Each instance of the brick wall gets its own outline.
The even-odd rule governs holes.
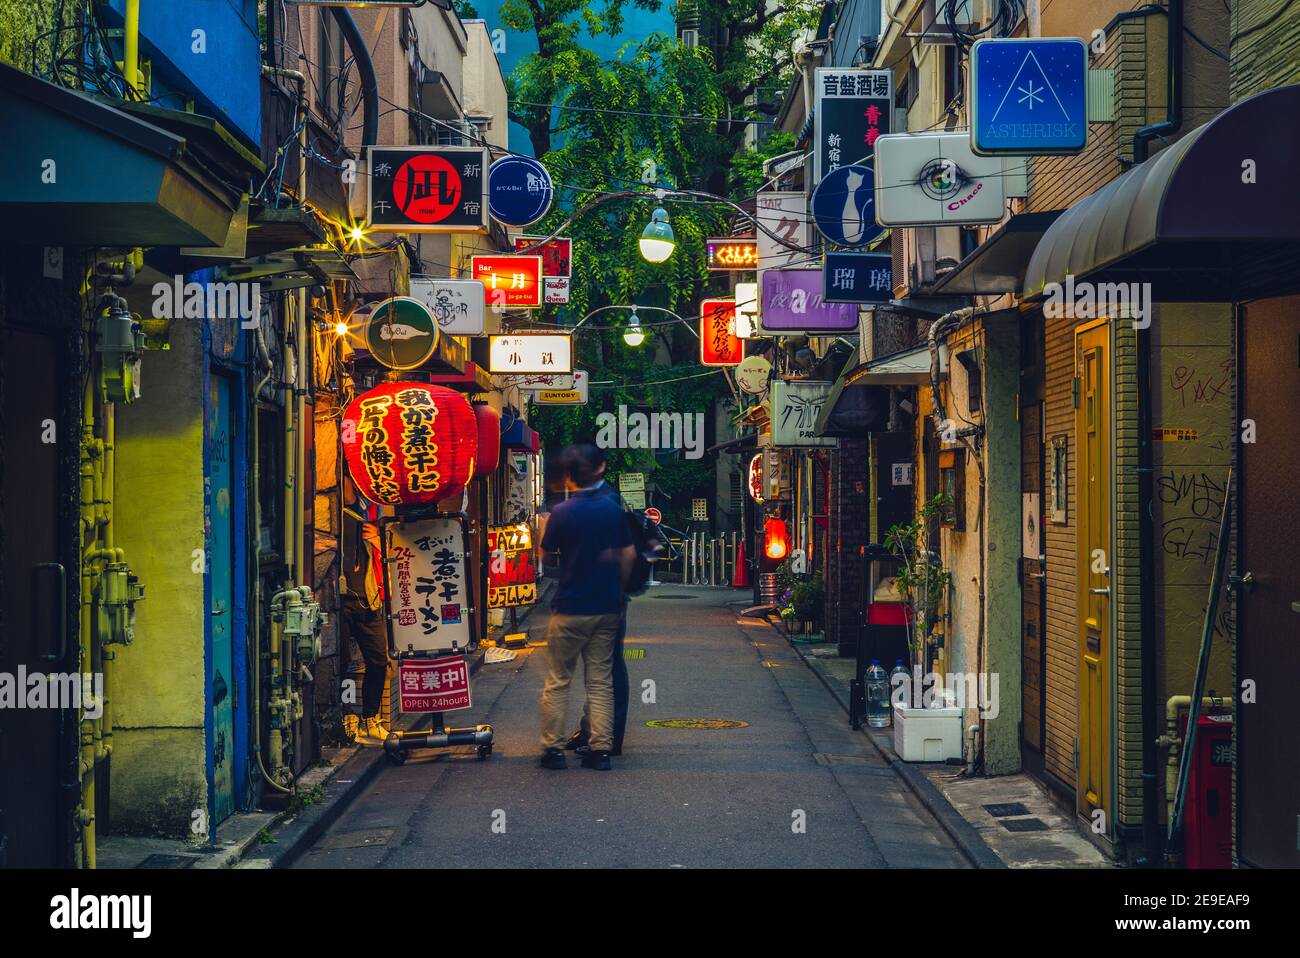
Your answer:
[[[830,484],[829,546],[826,577],[827,597],[827,639],[837,643],[839,654],[843,656],[855,654],[860,616],[863,607],[866,586],[859,549],[869,541],[870,480],[868,462],[868,443],[866,439],[844,438],[832,458]]]

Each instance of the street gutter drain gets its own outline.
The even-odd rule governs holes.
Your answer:
[[[1035,818],[1014,818],[1010,819],[999,819],[1001,825],[1011,832],[1031,832],[1044,831],[1048,830],[1048,826],[1042,820]]]
[[[697,598],[697,596],[692,594],[677,595],[669,594],[664,595],[658,595],[652,596],[652,598],[662,600],[684,600]]]
[[[986,804],[982,806],[990,815],[996,818],[1011,816],[1026,816],[1030,814],[1029,810],[1023,803],[1017,802],[1009,803],[996,803]]]
[[[148,856],[133,867],[139,869],[183,869],[192,867],[200,859],[196,856],[155,853]]]
[[[743,721],[712,718],[677,718],[675,719],[652,720],[646,723],[647,727],[656,728],[718,730],[727,729],[735,729],[748,727],[749,723]]]

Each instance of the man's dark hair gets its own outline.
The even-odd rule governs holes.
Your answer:
[[[566,448],[561,456],[566,473],[576,485],[583,487],[590,486],[601,477],[606,458],[604,451],[593,444],[574,444]]]

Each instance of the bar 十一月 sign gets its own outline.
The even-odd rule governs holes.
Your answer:
[[[368,188],[367,223],[370,230],[396,232],[484,232],[488,228],[485,188],[488,151],[477,147],[425,146],[373,146],[368,148]]]
[[[463,518],[455,513],[415,519],[385,521],[384,553],[386,586],[384,599],[393,646],[400,653],[424,653],[464,649],[471,644],[466,534]]]
[[[484,285],[486,304],[493,308],[537,308],[542,305],[543,293],[542,258],[538,256],[504,255],[476,255],[471,257],[471,278],[480,281]]]
[[[890,132],[894,98],[893,71],[828,68],[817,68],[815,72],[814,153],[813,186],[827,174],[841,166],[858,163],[873,155],[875,139]]]

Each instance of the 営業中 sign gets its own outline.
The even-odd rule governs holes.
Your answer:
[[[976,153],[985,155],[1006,154],[1026,155],[1076,153],[1085,149],[1087,134],[1086,94],[1088,61],[1087,46],[1081,38],[986,38],[977,41],[971,49],[971,146]]]
[[[393,645],[399,652],[429,652],[463,649],[471,643],[466,539],[464,520],[458,515],[441,515],[435,517],[384,523],[386,535],[384,545],[386,579],[385,602]]]
[[[365,338],[367,347],[376,361],[390,368],[403,370],[416,368],[429,359],[436,349],[439,333],[439,327],[433,315],[424,302],[416,298],[399,296],[382,301],[371,311],[365,327]]]
[[[417,146],[389,147],[373,146],[368,149],[368,225],[371,230],[401,232],[481,232],[487,230],[486,175],[488,151],[479,147]]]
[[[711,367],[732,366],[738,365],[744,357],[744,343],[735,333],[735,299],[706,299],[701,301],[701,314],[699,334],[702,365]]]
[[[829,173],[843,166],[862,162],[872,157],[874,143],[879,136],[890,132],[894,93],[892,71],[827,68],[817,68],[814,80],[815,109],[814,116],[814,183],[818,184]]]
[[[825,381],[789,381],[777,379],[771,385],[772,444],[777,447],[790,447],[836,445],[836,439],[822,437],[815,434],[814,427],[823,406],[826,402],[833,384]]]
[[[411,298],[421,301],[432,315],[440,331],[449,335],[478,336],[484,333],[485,286],[477,280],[457,280],[423,276],[411,276],[410,281]]]
[[[852,332],[858,329],[857,307],[851,304],[826,302],[822,290],[822,271],[818,269],[784,269],[764,271],[762,282],[760,324],[764,332],[791,335],[807,332]]]
[[[495,374],[519,374],[572,373],[572,337],[567,334],[514,333],[493,335],[489,339],[489,372]]]
[[[507,226],[524,227],[542,219],[550,208],[554,193],[554,187],[549,173],[542,164],[532,157],[512,154],[493,162],[489,170],[488,185],[489,208],[493,218]]]
[[[542,306],[542,261],[540,256],[500,255],[476,255],[471,257],[471,278],[481,282],[485,289],[486,302],[490,307],[517,308],[536,308]]]
[[[891,300],[893,287],[892,266],[892,255],[888,253],[867,253],[828,251],[825,255],[823,269],[823,296],[826,303],[848,303],[861,304],[887,302]]]
[[[462,654],[431,659],[404,659],[399,664],[400,710],[405,713],[447,712],[471,707],[470,677],[466,657]]]

